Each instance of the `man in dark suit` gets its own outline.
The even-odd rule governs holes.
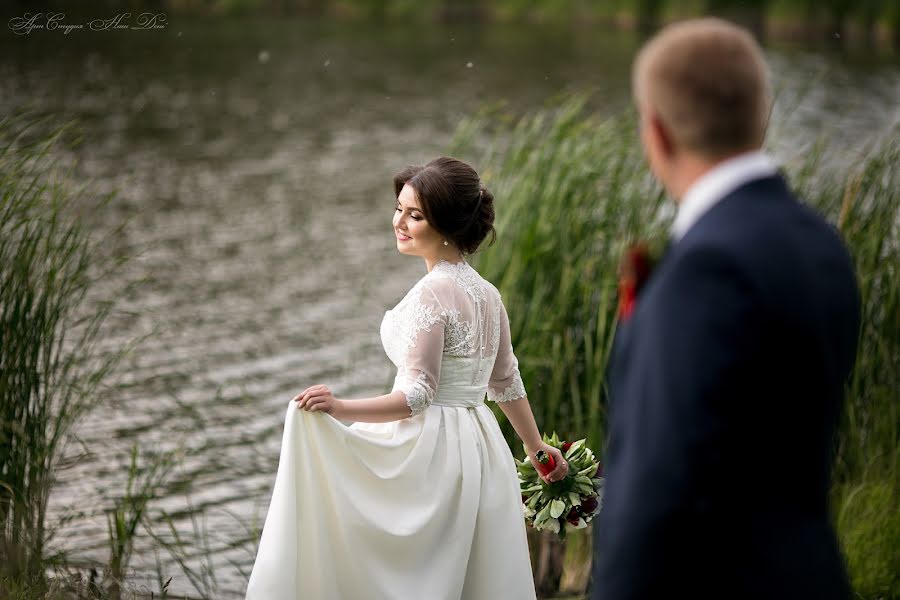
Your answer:
[[[641,121],[641,138],[651,170],[679,205],[670,246],[638,297],[632,316],[620,324],[610,370],[610,427],[605,469],[606,493],[595,531],[592,600],[692,598],[828,599],[849,598],[847,578],[829,515],[828,496],[834,435],[847,378],[854,362],[859,328],[859,297],[851,260],[835,229],[796,199],[761,148],[769,106],[764,58],[755,40],[744,29],[717,19],[708,18],[671,24],[646,45],[635,62],[633,86]]]

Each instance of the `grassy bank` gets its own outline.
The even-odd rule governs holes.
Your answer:
[[[53,542],[59,523],[48,518],[48,502],[59,475],[92,449],[81,447],[78,453],[70,451],[79,445],[75,433],[78,424],[112,398],[114,378],[121,360],[142,340],[138,338],[115,349],[103,349],[105,324],[115,307],[115,300],[91,294],[99,280],[114,275],[128,259],[108,250],[125,223],[99,238],[91,235],[82,216],[104,209],[113,196],[94,196],[87,188],[75,189],[66,183],[66,174],[56,164],[53,151],[70,130],[68,126],[53,128],[47,121],[16,117],[0,120],[0,598],[20,600],[89,598],[115,600],[139,597],[126,583],[135,536],[145,521],[147,506],[176,463],[174,453],[154,454],[133,447],[125,490],[106,505],[109,561],[79,569],[84,563]]]
[[[602,121],[584,112],[582,101],[575,99],[553,108],[517,119],[487,113],[462,124],[452,152],[474,160],[498,200],[499,243],[473,257],[480,271],[499,286],[509,309],[513,339],[534,410],[541,427],[570,438],[586,436],[592,447],[601,449],[606,429],[604,373],[609,358],[616,307],[617,264],[625,246],[635,239],[659,240],[665,234],[674,209],[649,176],[639,151],[635,128],[627,117]],[[886,598],[898,595],[897,550],[900,545],[897,493],[898,420],[897,391],[900,387],[900,263],[899,143],[897,136],[858,162],[836,170],[811,159],[788,174],[802,196],[840,228],[855,260],[864,302],[860,349],[837,442],[832,500],[835,520],[856,591],[863,598]],[[520,449],[507,425],[505,431],[514,450]],[[495,140],[486,150],[483,140]]]
[[[28,127],[5,119],[0,124],[0,528],[0,572],[13,580],[39,579],[49,556],[47,544],[52,534],[52,524],[46,522],[47,501],[73,426],[98,403],[100,386],[116,363],[120,355],[100,356],[95,350],[102,324],[109,313],[109,305],[99,306],[86,320],[79,311],[94,277],[93,244],[84,230],[67,222],[77,197],[58,184],[50,173],[48,153],[62,132],[28,143]]]

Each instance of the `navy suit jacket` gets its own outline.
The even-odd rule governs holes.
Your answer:
[[[854,363],[858,337],[860,300],[851,260],[836,231],[814,212],[797,201],[779,175],[748,182],[713,206],[664,256],[639,296],[633,316],[619,327],[609,373],[610,412],[605,497],[595,528],[592,600],[688,598],[846,599],[850,590],[829,515],[828,502],[834,435],[847,379]]]

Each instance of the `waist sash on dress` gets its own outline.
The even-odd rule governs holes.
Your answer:
[[[458,357],[446,355],[442,357],[440,378],[432,405],[451,407],[473,408],[484,405],[491,371],[495,357],[487,357],[482,359],[477,357]]]

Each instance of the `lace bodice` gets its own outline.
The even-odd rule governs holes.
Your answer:
[[[406,295],[393,309],[386,311],[381,328],[382,343],[388,356],[398,369],[393,390],[403,390],[413,415],[419,414],[435,401],[438,391],[445,396],[460,395],[460,390],[481,400],[486,392],[489,399],[495,401],[510,401],[525,396],[525,391],[511,343],[508,317],[498,290],[465,261],[454,263],[440,260]]]

